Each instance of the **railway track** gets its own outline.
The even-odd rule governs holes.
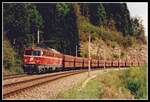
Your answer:
[[[69,76],[81,73],[88,72],[85,70],[81,70],[83,71],[69,71],[62,73],[58,73],[50,75],[40,77],[27,80],[25,80],[17,82],[6,84],[3,85],[3,98],[6,98],[13,95],[20,93],[21,91],[29,89],[39,85],[45,84],[45,83],[54,81],[55,80],[63,78]]]
[[[22,80],[23,81],[14,82],[6,84],[3,85],[3,98],[6,99],[8,97],[13,96],[20,93],[20,92],[24,92],[22,91],[27,90],[40,85],[45,84],[45,83],[54,81],[65,77],[73,75],[82,73],[87,72],[89,71],[87,70],[75,70],[71,71],[67,71],[59,73],[52,73],[45,76],[40,76],[40,78],[38,74],[38,77],[36,77],[28,79]],[[90,71],[101,70],[99,69],[93,69]]]
[[[23,73],[19,74],[6,75],[3,76],[3,80],[16,78],[21,78],[22,77],[29,76],[27,74]]]

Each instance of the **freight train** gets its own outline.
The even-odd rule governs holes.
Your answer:
[[[87,58],[80,57],[67,55],[61,53],[53,49],[48,49],[37,47],[33,47],[35,48],[26,48],[24,49],[23,62],[23,69],[25,73],[43,73],[55,71],[72,70],[87,69],[89,65],[89,59]],[[144,62],[121,60],[106,60],[108,61],[94,59],[90,59],[90,64],[91,69],[98,68],[104,68],[105,65],[105,68],[120,67],[120,68],[124,67],[135,66],[139,66],[144,64]]]

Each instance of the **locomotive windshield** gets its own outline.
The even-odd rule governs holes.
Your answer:
[[[25,55],[31,55],[36,56],[40,56],[41,52],[38,50],[26,50],[25,53]]]

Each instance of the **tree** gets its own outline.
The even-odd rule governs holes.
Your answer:
[[[131,17],[131,24],[132,32],[132,36],[136,37],[136,39],[137,39],[139,43],[142,43],[146,44],[146,39],[144,30],[144,26],[143,26],[141,18],[137,17],[133,17],[132,19]]]
[[[42,17],[37,9],[36,5],[32,4],[26,4],[27,6],[27,10],[28,8],[27,13],[29,18],[32,26],[37,29],[36,30],[36,32],[38,28],[39,29],[41,30],[43,28],[43,24],[44,22]]]
[[[105,8],[104,8],[102,3],[93,3],[95,4],[91,4],[89,5],[90,13],[90,22],[95,25],[100,25],[98,26],[103,25],[104,25],[104,23],[106,19],[106,15]]]
[[[134,17],[130,19],[132,20],[131,21],[132,27],[131,25],[132,29],[132,34],[136,36],[144,35],[144,27],[142,23],[142,20],[140,18]]]
[[[70,10],[70,4],[60,3],[59,2],[56,6],[56,10],[61,13],[58,13],[62,15],[64,16],[67,15],[67,14]]]
[[[115,22],[114,21],[117,31],[122,32],[124,36],[131,35],[131,30],[132,32],[131,26],[130,15],[129,11],[127,7],[127,4],[125,3],[108,3],[110,4],[105,3],[103,4],[106,12],[107,20],[108,21],[110,21],[110,19],[113,19]]]
[[[55,4],[38,4],[38,9],[43,18],[45,26],[44,27],[44,38],[45,42],[42,42],[48,47],[53,48],[63,53],[68,54],[75,55],[76,51],[75,49],[77,44],[78,46],[79,44],[79,35],[77,25],[77,18],[75,10],[73,6],[73,4],[62,3],[59,3]],[[79,50],[79,45],[78,48]]]
[[[36,6],[35,4],[31,4],[27,3],[28,4],[22,3],[18,4],[12,3],[14,4],[8,3],[10,4],[5,3],[7,4],[3,4],[4,14],[4,32],[5,30],[7,35],[6,35],[10,41],[11,44],[13,44],[15,40],[15,50],[21,54],[23,50],[23,47],[28,47],[32,41],[33,39],[31,41],[32,36],[36,36],[31,34],[37,33],[37,29],[38,29],[42,30],[43,22],[42,18],[36,8]]]
[[[80,10],[82,16],[86,17],[86,19],[89,19],[89,11],[90,13],[89,9],[90,11],[89,6],[91,4],[85,3],[81,3],[79,4],[81,9]]]
[[[6,40],[6,33],[4,33],[4,37],[3,46],[3,60],[4,68],[9,69],[7,70],[12,70],[13,67],[15,63],[15,59],[16,53],[15,52],[11,46],[10,42],[9,42],[7,38]],[[11,52],[11,53],[10,54],[10,52]]]
[[[56,16],[58,20],[56,24],[57,24],[55,28],[55,33],[56,31],[57,35],[61,42],[59,42],[59,45],[62,45],[58,47],[62,52],[68,54],[75,55],[76,51],[75,48],[76,50],[76,45],[78,45],[78,50],[79,48],[79,37],[77,25],[77,18],[73,5],[69,4],[57,4],[56,7],[56,12],[57,16]]]

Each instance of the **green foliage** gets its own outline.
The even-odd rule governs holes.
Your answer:
[[[70,4],[60,3],[59,2],[56,6],[56,10],[61,13],[59,14],[65,16],[66,16],[70,10]]]
[[[108,20],[106,21],[110,22],[108,21],[112,19],[113,19],[116,27],[117,31],[122,32],[124,36],[129,35],[131,35],[131,30],[132,32],[131,26],[130,15],[129,11],[127,7],[127,4],[125,3],[112,3],[114,4],[110,3],[112,4],[103,4],[106,12],[107,18]],[[107,25],[109,25],[108,23]]]
[[[95,79],[91,80],[87,83],[85,87],[82,88],[81,85],[82,87],[81,83],[75,86],[71,89],[63,93],[64,92],[59,93],[59,94],[56,98],[72,99],[98,99],[102,93],[101,92],[100,90],[101,88],[98,81],[96,80],[98,79]]]
[[[16,53],[14,51],[12,47],[11,49],[11,46],[8,40],[4,40],[3,43],[3,60],[4,68],[9,69],[10,70],[14,65],[15,61],[15,57]],[[11,52],[11,53],[10,54],[10,52]]]
[[[22,62],[21,58],[18,58],[16,53],[13,48],[12,49],[10,42],[5,38],[7,37],[4,37],[3,46],[3,70],[7,70],[11,73],[22,73],[23,71],[22,67],[21,66],[21,60]]]
[[[134,94],[137,95],[137,91],[138,91],[140,87],[140,82],[139,84],[138,79],[129,78],[127,79],[128,83],[128,84],[127,88]]]
[[[116,91],[120,89],[118,88],[121,88],[127,91],[128,90],[130,91],[132,95],[134,95],[135,98],[139,99],[143,99],[147,98],[147,72],[146,68],[148,67],[145,66],[141,67],[135,67],[120,71],[110,71],[109,74],[106,74],[99,77],[102,79],[98,79],[106,85],[104,86],[111,86],[108,88],[113,88],[114,93],[121,93],[119,92]],[[107,98],[110,94],[114,94],[109,92],[105,91],[104,93],[106,93],[102,97],[106,96]],[[127,96],[130,94],[128,93],[126,93],[123,95]],[[115,98],[119,96],[113,96]],[[108,92],[110,93],[108,95]],[[123,93],[121,91],[122,95]],[[120,95],[121,97],[121,94]],[[130,96],[131,98],[131,95]]]
[[[81,51],[80,54],[81,57],[83,57],[87,58],[88,56],[88,52]]]
[[[11,44],[11,46],[15,39],[16,40],[14,46],[17,53],[22,54],[23,48],[23,47],[27,47],[32,44],[33,40],[32,37],[36,38],[35,35],[37,33],[37,29],[42,30],[43,26],[43,24],[42,15],[41,17],[37,9],[35,4],[26,3],[28,4],[22,3],[17,4],[15,3],[8,3],[10,4],[4,3],[4,18],[6,17],[3,22],[4,22],[4,31],[6,31],[6,35]],[[34,42],[38,40],[34,39]],[[42,37],[42,34],[39,35]]]
[[[125,56],[125,53],[123,52],[122,51],[120,56],[121,58]]]
[[[117,42],[113,41],[111,43],[111,47],[114,48],[118,45]]]
[[[43,28],[43,24],[44,22],[42,17],[37,9],[35,5],[30,4],[29,3],[27,7],[28,9],[28,15],[31,22],[35,24],[35,27],[39,28],[37,29],[42,29]]]
[[[102,3],[91,3],[93,4],[89,4],[89,8],[90,14],[89,12],[90,18],[90,22],[95,25],[103,25],[106,19],[106,15],[105,8],[104,8]]]
[[[135,18],[131,18],[131,21],[132,33],[134,36],[144,35],[144,28],[142,24],[142,20],[140,18],[134,17]]]
[[[112,54],[112,56],[114,59],[118,59],[119,57],[119,55],[117,54]]]
[[[131,18],[131,24],[132,32],[132,36],[137,37],[135,38],[139,41],[137,42],[141,44],[146,44],[146,38],[144,34],[145,33],[144,30],[144,26],[143,26],[141,18],[133,17],[135,18]]]
[[[17,73],[23,73],[23,68],[22,67],[23,63],[22,60],[23,60],[21,56],[17,55],[15,57],[16,63],[15,61],[14,72]]]
[[[121,41],[119,40],[123,39],[122,36],[122,34],[118,32],[114,31],[110,31],[103,28],[102,27],[103,30],[101,32],[102,39],[105,41],[106,40],[108,40],[120,43]]]
[[[4,19],[5,17],[4,22],[4,30],[8,31],[6,30],[11,29],[12,31],[13,28],[17,28],[13,30],[16,31],[24,32],[24,28],[25,28],[23,24],[27,21],[24,20],[26,16],[25,16],[24,12],[25,14],[24,8],[25,10],[25,5],[23,4],[18,4],[20,5],[16,4],[4,4]]]
[[[93,4],[85,3],[78,4],[75,11],[74,4],[62,3],[44,4],[22,3],[4,3],[3,6],[3,17],[4,31],[9,40],[10,44],[5,44],[10,46],[12,46],[18,55],[21,56],[23,52],[23,47],[31,47],[33,42],[37,43],[37,30],[44,31],[40,33],[40,41],[42,40],[41,47],[49,47],[54,48],[59,51],[63,53],[68,54],[75,55],[76,49],[76,44],[78,47],[78,54],[80,46],[80,41],[84,42],[88,41],[88,34],[91,33],[92,42],[97,39],[101,39],[108,45],[114,48],[118,45],[125,47],[135,46],[137,42],[141,44],[142,42],[146,43],[143,31],[143,25],[141,25],[141,21],[138,19],[130,19],[129,12],[125,3],[117,3],[113,4],[103,3],[91,3]],[[12,61],[11,63],[13,57],[7,56],[9,60],[7,66],[12,66]],[[81,56],[87,56],[87,54],[81,51]],[[129,36],[132,35],[138,35],[135,40],[135,36]],[[78,17],[76,14],[78,10]],[[110,24],[105,24],[106,22]],[[125,35],[125,37],[122,36]]]
[[[117,70],[119,71],[113,70],[106,73],[102,73],[98,75],[97,76],[97,77],[89,81],[86,85],[87,86],[82,87],[83,83],[79,83],[72,88],[67,91],[59,93],[57,97],[55,98],[68,99],[130,99],[134,97],[134,98],[141,99],[146,99],[147,97],[147,89],[146,82],[147,84],[146,71],[146,66],[141,67],[137,67],[131,68],[124,70]]]
[[[141,68],[132,68],[127,71],[126,72],[124,77],[125,83],[125,87],[127,87],[131,92],[132,93],[135,95],[135,98],[146,98],[147,96],[147,87],[146,82],[147,84],[147,79],[146,74],[147,76],[146,68],[148,67],[144,66]]]
[[[63,12],[64,12],[62,16],[60,16],[61,11],[60,13],[59,11],[57,14],[57,18],[60,20],[57,22],[57,25],[55,25],[54,32],[58,34],[58,36],[56,35],[52,35],[52,36],[61,40],[61,44],[57,45],[59,46],[59,49],[57,49],[63,53],[73,55],[75,55],[76,51],[76,45],[78,48],[77,47],[79,53],[79,46],[80,48],[79,44],[80,40],[79,42],[79,35],[77,25],[77,18],[75,14],[73,6],[69,4],[60,4],[62,3],[56,5],[56,12],[57,10],[57,5],[61,5],[61,7],[62,7],[64,11]],[[65,5],[65,9],[64,7]]]
[[[124,47],[125,46],[127,45],[125,44],[129,44],[128,46],[132,46],[133,45],[128,43],[130,42],[125,42],[128,41],[124,38],[122,33],[120,32],[114,31],[107,28],[103,26],[98,27],[93,25],[90,23],[85,19],[83,18],[85,17],[81,17],[79,18],[80,20],[80,28],[79,26],[80,32],[80,40],[84,42],[88,41],[88,34],[90,33],[92,37],[92,40],[94,40],[98,38],[100,38],[104,41],[105,41],[106,44],[112,47],[114,47],[118,45],[120,45]]]

